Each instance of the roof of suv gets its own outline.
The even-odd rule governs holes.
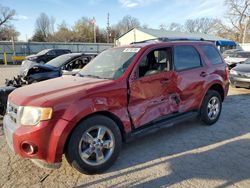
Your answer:
[[[160,41],[151,41],[141,42],[140,44],[140,42],[128,45],[126,46],[129,47],[134,47],[138,48],[149,47],[154,47],[167,45],[172,44],[170,45],[183,44],[191,44],[189,45],[197,44],[210,45],[214,45],[214,43],[209,41],[198,41],[194,40],[194,41],[189,40],[185,41],[181,40],[179,41],[168,41],[164,42]]]

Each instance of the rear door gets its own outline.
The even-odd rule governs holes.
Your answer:
[[[150,51],[144,55],[138,63],[131,75],[129,82],[129,90],[130,94],[128,108],[131,118],[135,127],[136,128],[140,127],[155,120],[159,118],[170,114],[178,110],[178,104],[176,103],[175,96],[176,90],[175,81],[176,75],[174,71],[172,71],[172,48],[168,47],[168,48],[155,49]]]
[[[208,74],[206,65],[202,59],[199,52],[197,47],[190,45],[179,45],[174,47],[174,69],[177,75],[177,82],[176,82],[179,99],[180,99],[179,112],[186,112],[194,109],[198,109],[203,96],[206,81]]]

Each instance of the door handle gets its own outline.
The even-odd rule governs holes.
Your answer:
[[[207,73],[203,71],[204,72],[201,72],[200,76],[202,77],[206,77],[208,74]]]

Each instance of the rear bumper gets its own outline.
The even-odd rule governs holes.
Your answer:
[[[69,132],[65,132],[68,128],[69,122],[61,119],[57,120],[45,121],[36,126],[18,126],[12,122],[11,118],[5,114],[3,124],[7,142],[12,151],[16,154],[22,157],[27,158],[34,159],[33,162],[44,168],[56,168],[60,167],[61,162],[65,143]],[[35,152],[31,153],[26,152],[23,145],[28,143],[35,147]]]

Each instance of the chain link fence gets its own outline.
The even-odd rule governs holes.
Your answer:
[[[32,54],[34,54],[44,49],[68,49],[72,51],[72,52],[93,53],[99,53],[106,49],[113,47],[113,44],[109,43],[89,43],[71,42],[73,43],[65,42],[16,42],[12,42],[0,41],[0,64],[4,62],[4,53],[6,53],[7,58],[7,62],[12,65],[13,59],[19,59],[17,58],[13,58],[13,56],[19,57],[23,57]]]

